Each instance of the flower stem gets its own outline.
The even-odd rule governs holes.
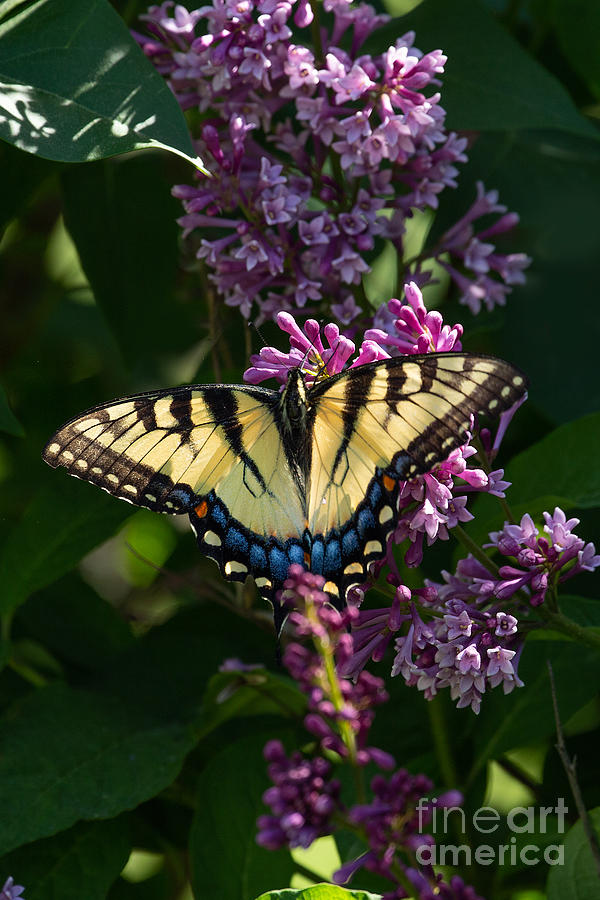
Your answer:
[[[559,611],[555,612],[549,610],[542,605],[538,608],[538,612],[547,625],[571,637],[575,640],[585,645],[596,649],[600,649],[600,631],[592,628],[585,628],[572,620]]]

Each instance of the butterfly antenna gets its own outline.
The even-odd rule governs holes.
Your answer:
[[[267,346],[266,340],[259,327],[252,321],[248,321],[248,328],[253,329],[257,334],[263,346]]]

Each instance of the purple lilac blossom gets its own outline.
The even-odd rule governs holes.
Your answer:
[[[23,886],[15,884],[13,877],[8,877],[4,884],[2,889],[0,892],[0,900],[17,900],[17,898],[21,897],[25,889]],[[21,900],[25,900],[24,896]]]
[[[169,1],[150,8],[143,18],[150,37],[134,33],[143,50],[166,79],[183,109],[195,108],[200,114],[196,145],[213,177],[200,176],[197,185],[177,185],[173,194],[182,201],[186,214],[179,220],[185,235],[197,235],[195,248],[224,303],[261,322],[282,310],[331,311],[347,326],[361,315],[362,276],[371,270],[364,254],[390,240],[401,260],[407,220],[418,210],[436,209],[444,187],[456,187],[457,164],[466,161],[466,139],[446,130],[438,85],[447,57],[439,50],[423,53],[414,46],[415,33],[408,32],[378,56],[359,53],[366,38],[389,20],[365,3],[331,2],[323,5],[332,15],[331,33],[317,24],[322,40],[321,57],[309,46],[293,41],[313,24],[314,11],[308,2],[214,0],[213,5],[190,11]],[[432,277],[428,261],[438,258],[461,289],[461,299],[473,308],[503,303],[510,284],[522,282],[525,254],[497,255],[489,238],[516,225],[517,217],[510,213],[475,236],[472,223],[482,215],[504,212],[495,193],[481,190],[475,205],[445,236],[429,258],[426,252],[409,271],[421,285]],[[347,50],[338,43],[352,34]]]
[[[280,741],[274,740],[267,743],[264,749],[264,755],[269,764],[268,773],[274,784],[263,795],[263,802],[271,807],[272,814],[260,816],[257,822],[258,828],[257,843],[269,849],[278,849],[285,846],[306,848],[319,837],[332,833],[331,818],[339,806],[340,782],[330,778],[331,764],[320,756],[309,759],[296,751],[288,758]]]
[[[357,858],[343,865],[333,876],[337,884],[346,883],[362,867],[385,877],[394,887],[384,895],[389,900],[406,897],[405,886],[407,882],[414,885],[420,900],[432,900],[437,896],[457,900],[478,900],[477,895],[458,878],[446,882],[427,865],[419,865],[417,851],[434,845],[434,838],[425,831],[431,825],[433,807],[454,807],[463,802],[458,791],[449,791],[439,798],[427,799],[433,785],[426,776],[410,774],[402,769],[393,771],[389,778],[377,773],[371,780],[371,798],[349,807],[342,802],[340,783],[331,777],[333,765],[319,754],[311,758],[297,752],[288,758],[280,741],[270,741],[264,751],[273,785],[263,795],[264,802],[271,807],[271,814],[259,817],[258,843],[270,849],[310,845],[316,838],[348,826],[359,833],[368,849]],[[361,672],[353,682],[335,675],[335,687],[327,670],[326,658],[335,652],[340,669],[354,654],[353,638],[346,627],[357,619],[358,612],[351,608],[341,613],[332,607],[323,589],[324,577],[303,571],[302,566],[292,565],[280,598],[292,607],[289,619],[295,638],[310,638],[314,649],[294,641],[285,649],[284,663],[308,699],[309,712],[304,724],[320,742],[320,749],[337,752],[340,761],[349,760],[359,767],[373,761],[379,768],[395,770],[395,762],[389,754],[376,748],[351,756],[334,723],[349,723],[360,749],[372,721],[373,707],[387,700],[381,680]]]

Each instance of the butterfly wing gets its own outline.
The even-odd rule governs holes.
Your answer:
[[[202,551],[217,562],[227,579],[244,580],[251,571],[265,596],[271,599],[292,561],[304,562],[302,539],[305,523],[303,488],[290,468],[277,424],[278,393],[255,387],[203,385],[137,395],[95,407],[65,424],[49,441],[42,456],[51,466],[63,466],[73,475],[92,482],[117,497],[155,511],[170,513],[188,513]]]
[[[395,526],[398,482],[425,473],[465,442],[471,416],[480,413],[496,415],[511,407],[525,392],[526,380],[520,371],[502,360],[453,352],[390,359],[361,366],[324,381],[311,390],[312,419],[310,474],[307,499],[309,529],[312,534],[311,570],[326,575],[329,590],[343,600],[350,586],[366,581],[368,564],[384,557],[387,538]]]

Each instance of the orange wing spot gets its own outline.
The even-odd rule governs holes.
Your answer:
[[[390,492],[394,489],[396,485],[396,481],[388,475],[384,475],[382,480],[384,488],[389,492]]]
[[[207,515],[208,511],[208,506],[207,502],[203,500],[195,509],[195,512],[199,518],[203,518]]]
[[[310,566],[311,558],[309,553],[305,551],[304,556],[304,561],[305,565],[309,570]]]

